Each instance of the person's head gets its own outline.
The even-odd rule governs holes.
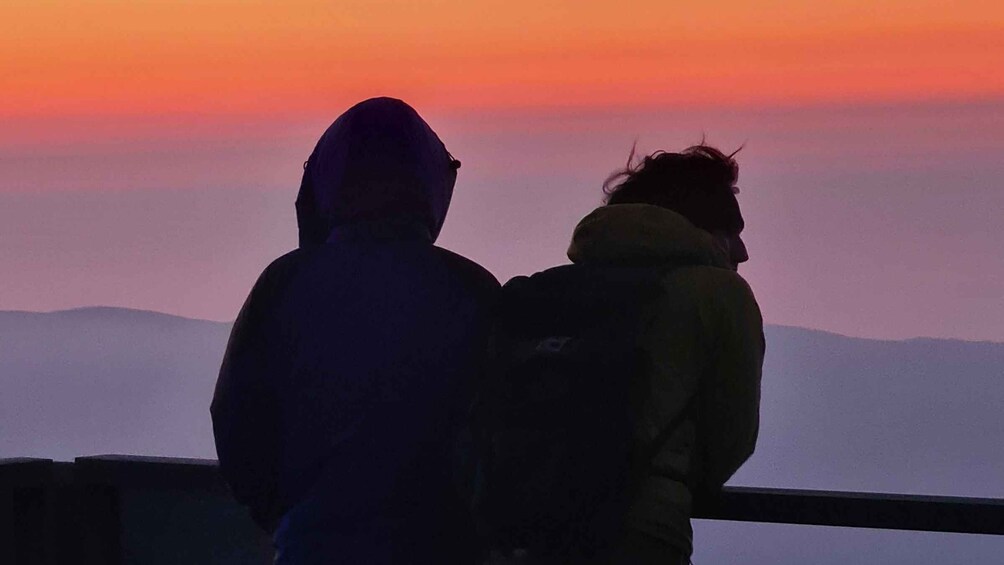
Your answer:
[[[300,247],[314,247],[345,233],[379,227],[383,232],[398,233],[434,241],[441,230],[450,202],[460,162],[453,158],[437,135],[412,107],[400,100],[383,97],[369,99],[355,105],[340,116],[323,134],[306,163],[296,206],[300,235]]]
[[[677,212],[697,227],[710,233],[715,241],[725,252],[734,268],[749,258],[740,234],[744,228],[744,221],[735,196],[737,192],[738,165],[734,158],[735,153],[728,155],[715,148],[701,143],[676,154],[658,150],[634,163],[634,149],[629,157],[626,168],[611,175],[603,185],[607,205],[635,203],[655,205]]]

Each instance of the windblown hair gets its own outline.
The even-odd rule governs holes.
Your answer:
[[[745,226],[735,195],[739,191],[735,185],[738,178],[738,165],[733,157],[738,151],[727,155],[716,148],[702,143],[676,153],[657,151],[635,162],[635,149],[631,151],[625,169],[613,173],[603,184],[606,204],[646,203],[663,207],[681,214],[696,226],[709,232],[740,233]]]

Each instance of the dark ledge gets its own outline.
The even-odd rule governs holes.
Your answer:
[[[1004,535],[1004,500],[996,499],[894,494],[735,487],[727,487],[721,493],[697,500],[694,518],[773,523],[963,533]]]
[[[26,487],[39,486],[49,481],[52,475],[53,461],[49,459],[35,458],[6,458],[0,460],[0,485],[7,487]]]
[[[1004,500],[980,498],[737,487],[727,487],[720,493],[695,497],[694,518],[705,519],[807,525],[889,529],[961,533],[1004,535]],[[55,462],[45,459],[0,459],[0,488],[43,487],[47,482],[124,489],[174,489],[224,495],[227,491],[215,460],[113,455],[78,457],[74,463]]]
[[[226,487],[219,473],[217,462],[213,460],[121,455],[96,455],[76,458],[74,462],[74,472],[78,483],[134,488],[188,489],[208,491],[225,492]]]

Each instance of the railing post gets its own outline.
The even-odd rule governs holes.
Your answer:
[[[40,564],[57,563],[50,547],[54,536],[49,518],[50,498],[53,461],[48,459],[19,458],[15,459],[0,459],[0,545],[0,562],[18,564],[23,563]]]
[[[233,501],[221,478],[215,461],[131,456],[93,456],[76,458],[74,467],[77,484],[81,489],[79,497],[88,514],[82,545],[92,563],[142,563],[152,565],[183,563],[191,565],[267,564],[272,562],[271,540],[252,523],[245,510]]]
[[[77,562],[92,565],[106,564],[111,565],[120,565],[123,561],[121,541],[121,522],[119,500],[119,494],[114,486],[92,483],[85,483],[77,485],[75,500],[76,508],[76,543],[79,554]]]

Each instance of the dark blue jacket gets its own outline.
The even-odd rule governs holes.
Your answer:
[[[471,563],[473,547],[466,513],[453,485],[451,448],[482,366],[498,285],[494,277],[471,261],[432,245],[443,223],[459,165],[416,111],[396,99],[372,99],[353,107],[328,128],[308,162],[297,203],[301,247],[275,261],[262,274],[235,322],[211,409],[221,470],[233,492],[261,526],[274,533],[278,563]]]

